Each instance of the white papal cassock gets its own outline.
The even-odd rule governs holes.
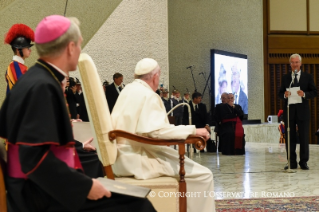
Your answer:
[[[127,85],[122,91],[118,98],[111,115],[114,129],[127,131],[129,132],[160,139],[185,139],[191,134],[195,134],[196,131],[195,126],[178,126],[170,125],[167,117],[165,108],[159,95],[155,93],[147,83],[142,80],[136,79],[131,83]],[[148,179],[163,176],[179,177],[179,156],[177,151],[169,147],[163,146],[156,146],[145,144],[122,138],[117,138],[118,154],[116,162],[112,167],[116,176],[133,176],[137,179]],[[215,210],[214,197],[204,196],[204,192],[213,191],[213,175],[211,171],[186,157],[185,158],[185,169],[186,173],[185,177],[188,192],[201,192],[199,197],[187,197],[187,208],[188,212],[210,212]]]

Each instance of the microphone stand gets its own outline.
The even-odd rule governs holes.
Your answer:
[[[208,87],[209,95],[211,98],[211,89],[209,84],[208,83],[209,78],[211,74],[209,75],[208,79],[206,79],[206,75],[205,72],[201,72],[203,73],[199,73],[203,75],[204,79],[206,82],[205,87],[202,94],[204,95],[207,85]]]
[[[287,100],[288,101],[287,104],[287,119],[288,123],[287,132],[288,140],[287,138],[288,144],[288,169],[284,172],[289,173],[295,173],[296,171],[291,169],[290,166],[290,128],[289,115],[290,117],[289,110],[289,101],[290,95],[288,95]],[[291,84],[293,83],[294,79],[293,77],[292,80],[289,86],[289,93],[291,89]]]
[[[191,68],[194,66],[190,66],[189,69],[190,67],[191,72],[194,85],[195,89],[195,92],[197,92],[197,89],[194,77],[193,73],[193,69]],[[187,67],[187,69],[188,69],[188,68]]]

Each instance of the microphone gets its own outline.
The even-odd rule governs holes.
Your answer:
[[[194,66],[192,65],[188,67],[185,68],[188,69],[192,67]]]
[[[292,80],[289,86],[289,90],[291,88],[292,82],[293,84],[295,77],[296,72],[297,74],[297,70],[294,70],[294,72],[292,72]]]

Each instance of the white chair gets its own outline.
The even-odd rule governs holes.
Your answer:
[[[167,192],[186,192],[185,173],[184,164],[185,144],[194,144],[197,149],[202,150],[206,144],[204,138],[197,136],[190,136],[185,140],[162,140],[145,137],[114,129],[113,129],[106,99],[97,70],[93,61],[89,55],[82,53],[80,56],[78,64],[82,86],[93,132],[95,145],[99,156],[103,164],[107,178],[116,180],[130,184],[143,186],[150,188],[158,194],[159,191]],[[138,180],[131,177],[115,178],[111,166],[115,162],[117,154],[116,143],[113,141],[118,137],[122,137],[143,143],[155,145],[179,145],[180,165],[180,179],[178,180],[172,177],[162,177],[146,180]],[[174,212],[178,211],[182,212],[186,212],[186,199],[185,195],[181,195],[181,197],[161,198],[157,194],[155,198],[148,197],[158,212]]]

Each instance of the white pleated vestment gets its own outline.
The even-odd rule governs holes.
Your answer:
[[[185,139],[191,134],[195,134],[196,130],[194,125],[184,126],[185,125],[178,126],[170,125],[167,117],[165,108],[159,95],[155,93],[147,83],[142,80],[136,79],[121,91],[111,115],[114,129],[127,131],[133,133],[159,139]],[[177,151],[167,146],[157,146],[139,143],[134,141],[122,138],[117,138],[118,155],[115,163],[112,167],[115,175],[120,177],[129,176],[133,176],[137,179],[147,179],[156,178],[162,176],[179,177],[179,156]],[[210,212],[215,211],[214,197],[212,197],[214,187],[213,180],[213,175],[210,170],[191,160],[185,156],[185,178],[187,186],[187,192],[197,193],[201,197],[187,197],[187,212]]]

